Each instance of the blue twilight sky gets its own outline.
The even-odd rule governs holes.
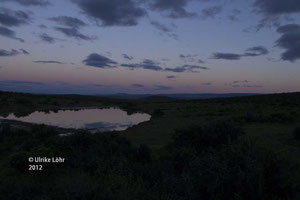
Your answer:
[[[130,93],[226,93],[239,92],[244,93],[253,92],[258,93],[291,92],[300,91],[300,0],[134,0],[0,0],[0,90],[21,92],[44,93],[106,94],[123,92]]]

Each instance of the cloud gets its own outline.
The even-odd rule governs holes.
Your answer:
[[[248,80],[245,80],[241,81],[235,81],[231,82],[234,84],[241,83],[249,83],[249,81]]]
[[[13,10],[2,7],[0,7],[0,24],[11,27],[12,26],[18,26],[22,25],[27,24],[30,22],[30,16],[26,13],[22,11],[13,11]]]
[[[246,49],[244,54],[226,53],[222,53],[218,52],[213,54],[212,59],[216,59],[233,60],[239,60],[243,57],[252,57],[265,55],[269,53],[269,52],[266,47],[260,46],[256,46]]]
[[[102,55],[96,53],[92,53],[84,60],[83,61],[84,64],[88,66],[91,66],[101,68],[112,68],[116,67],[117,62],[114,61]]]
[[[151,21],[151,25],[153,26],[160,31],[162,35],[163,35],[163,34],[175,39],[176,41],[178,38],[178,37],[176,33],[174,32],[174,28],[176,28],[176,25],[174,24],[166,25],[161,23],[157,21]]]
[[[274,15],[287,14],[300,12],[300,1],[298,0],[257,0],[254,2],[254,6],[257,10],[257,11],[262,13],[266,15]]]
[[[49,5],[49,2],[46,0],[0,0],[0,2],[2,2],[9,1],[18,3],[24,6],[45,6]]]
[[[154,1],[150,6],[152,9],[160,11],[167,12],[168,14],[167,16],[171,18],[187,18],[196,16],[196,14],[191,12],[188,12],[185,8],[190,1],[191,0],[171,0],[173,1],[167,0],[154,0]]]
[[[173,89],[173,87],[161,85],[155,85],[156,90],[169,90]]]
[[[263,86],[256,83],[254,83],[250,81],[246,80],[241,80],[243,81],[236,80],[238,81],[233,81],[232,83],[226,84],[225,85],[236,88],[259,88],[263,87]]]
[[[261,88],[264,86],[260,85],[251,85],[246,84],[242,85],[232,85],[232,87],[237,88],[237,87],[250,88]]]
[[[177,77],[178,76],[170,75],[165,77],[168,79],[176,79]]]
[[[208,70],[209,68],[201,66],[193,65],[182,65],[184,66],[173,68],[166,68],[165,71],[167,71],[179,73],[186,72],[199,73],[199,71],[194,71],[197,70],[201,70],[199,69]]]
[[[0,35],[6,37],[20,41],[20,42],[24,42],[24,40],[20,38],[16,37],[15,32],[10,29],[6,28],[7,27],[0,26]]]
[[[34,61],[34,63],[47,64],[65,64],[65,63],[57,61]]]
[[[69,37],[73,37],[77,39],[85,40],[90,41],[95,40],[98,38],[94,36],[88,36],[81,33],[75,28],[69,28],[59,27],[55,27],[54,29],[60,32]]]
[[[277,30],[277,32],[283,35],[275,42],[277,46],[283,49],[285,49],[285,51],[281,56],[282,60],[286,60],[292,62],[293,62],[298,59],[300,59],[300,25],[296,24],[286,24],[288,25],[280,26]]]
[[[142,17],[146,15],[146,11],[142,8],[138,6],[140,5],[134,0],[96,0],[98,1],[92,0],[73,0],[87,15],[97,20],[101,21],[103,26],[133,26],[138,24],[138,20]]]
[[[217,52],[215,53],[214,53],[212,58],[214,59],[218,59],[233,60],[238,60],[243,56],[239,54],[229,53],[223,53]]]
[[[247,49],[245,54],[244,55],[244,56],[248,56],[252,57],[264,55],[268,54],[270,52],[267,50],[268,49],[262,46],[254,46],[256,47],[252,47]]]
[[[155,21],[151,21],[151,25],[152,25],[158,29],[159,30],[163,32],[173,32],[173,28],[175,28],[175,25],[168,26],[160,23],[161,22]]]
[[[300,1],[298,0],[255,0],[254,4],[254,11],[263,15],[263,18],[261,19],[256,27],[257,31],[264,27],[268,26],[271,27],[279,27],[283,21],[288,21],[291,19],[288,17],[290,13],[291,14],[300,12]]]
[[[213,84],[209,82],[205,82],[207,83],[202,83],[202,85],[207,86],[211,86]]]
[[[126,54],[122,54],[123,58],[128,59],[126,60],[130,60],[135,59],[133,57]]]
[[[229,19],[231,21],[238,21],[238,16],[243,12],[241,10],[237,9],[233,9],[229,15],[228,14],[227,19]]]
[[[220,6],[212,6],[214,7],[207,8],[202,10],[201,18],[205,20],[206,19],[210,18],[214,18],[214,17],[222,12],[222,7]]]
[[[48,20],[50,20],[56,22],[60,25],[66,26],[77,29],[81,27],[86,26],[87,24],[81,20],[77,18],[66,16],[59,16],[57,17],[53,17]]]
[[[47,26],[43,24],[39,24],[41,25],[38,25],[38,27],[43,29],[47,29]]]
[[[194,62],[196,57],[199,56],[197,54],[191,55],[193,54],[189,54],[185,55],[184,54],[180,54],[179,57],[185,62]]]
[[[29,55],[29,52],[23,49],[20,49],[20,51],[22,54]]]
[[[29,54],[26,50],[22,49],[18,50],[12,49],[11,51],[3,50],[5,49],[0,49],[0,57],[17,56],[15,55],[23,54],[27,55]]]
[[[154,61],[149,59],[145,59],[143,62],[135,64],[121,64],[121,67],[125,67],[134,70],[132,69],[136,69],[140,68],[149,70],[158,71],[162,71],[163,69],[160,65],[159,67],[159,63],[157,63]]]
[[[51,44],[54,43],[55,43],[55,38],[52,37],[45,33],[42,34],[41,35],[40,33],[39,38],[46,42]]]
[[[132,84],[133,87],[144,88],[145,86],[141,84]]]
[[[198,63],[203,64],[205,63],[203,60],[199,59],[198,58]]]
[[[32,81],[28,81],[12,80],[2,80],[4,81],[0,81],[1,85],[10,85],[14,84],[19,85],[45,85],[45,83]]]

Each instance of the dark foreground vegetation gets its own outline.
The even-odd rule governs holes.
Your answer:
[[[0,150],[1,154],[0,199],[23,200],[58,199],[300,199],[300,183],[299,164],[291,158],[270,151],[250,140],[244,140],[238,139],[245,133],[238,127],[231,122],[212,122],[204,127],[196,127],[183,131],[177,131],[171,143],[166,146],[165,150],[159,157],[153,158],[150,150],[145,144],[134,148],[127,139],[116,134],[90,134],[82,132],[66,137],[60,137],[55,130],[44,126],[33,126],[30,131],[12,130],[9,125],[5,124],[1,127]],[[28,158],[33,156],[50,157],[60,156],[66,158],[66,162],[57,164],[44,164],[44,171],[28,171]]]
[[[232,200],[296,200],[300,199],[300,122],[299,118],[300,108],[300,94],[268,95],[263,96],[193,101],[150,102],[118,101],[109,100],[111,104],[122,105],[129,110],[142,110],[152,114],[152,120],[119,133],[105,133],[91,134],[81,131],[69,136],[59,136],[59,129],[42,125],[31,125],[23,128],[13,125],[9,122],[2,123],[0,129],[0,200],[76,200],[121,199],[202,200],[215,200],[219,199]],[[43,171],[28,171],[28,157],[65,157],[65,163],[43,163]],[[9,101],[5,109],[17,107],[22,110],[21,104]],[[59,106],[64,106],[69,100],[62,97],[56,97]],[[88,106],[96,102],[105,104],[105,100],[90,98]],[[78,105],[84,105],[86,99],[82,100],[73,97],[72,101],[78,101]],[[38,98],[48,98],[51,103],[54,98],[40,95]],[[35,98],[25,96],[21,98]],[[41,107],[49,104],[40,104]]]

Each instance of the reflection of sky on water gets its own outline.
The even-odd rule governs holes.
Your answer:
[[[101,131],[101,132],[106,131],[118,130],[119,131],[124,130],[131,126],[138,124],[144,121],[148,121],[151,116],[147,114],[141,113],[137,113],[129,115],[124,111],[117,108],[96,109],[92,109],[72,110],[60,110],[56,112],[51,111],[48,113],[36,111],[27,116],[23,117],[17,117],[13,114],[11,114],[7,117],[2,119],[18,120],[20,121],[39,124],[43,124],[61,127],[66,128],[87,129],[92,132]]]

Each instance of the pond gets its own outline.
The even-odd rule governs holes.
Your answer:
[[[43,124],[65,128],[83,129],[88,130],[91,132],[120,131],[125,130],[130,127],[138,124],[142,122],[150,120],[151,116],[147,114],[143,113],[135,113],[131,115],[128,115],[127,112],[122,110],[118,108],[103,108],[105,109],[91,108],[90,109],[84,108],[86,109],[68,110],[62,110],[46,112],[36,111],[27,116],[23,117],[16,117],[13,113],[6,117],[0,117],[0,119],[16,120],[24,122],[39,124]]]

